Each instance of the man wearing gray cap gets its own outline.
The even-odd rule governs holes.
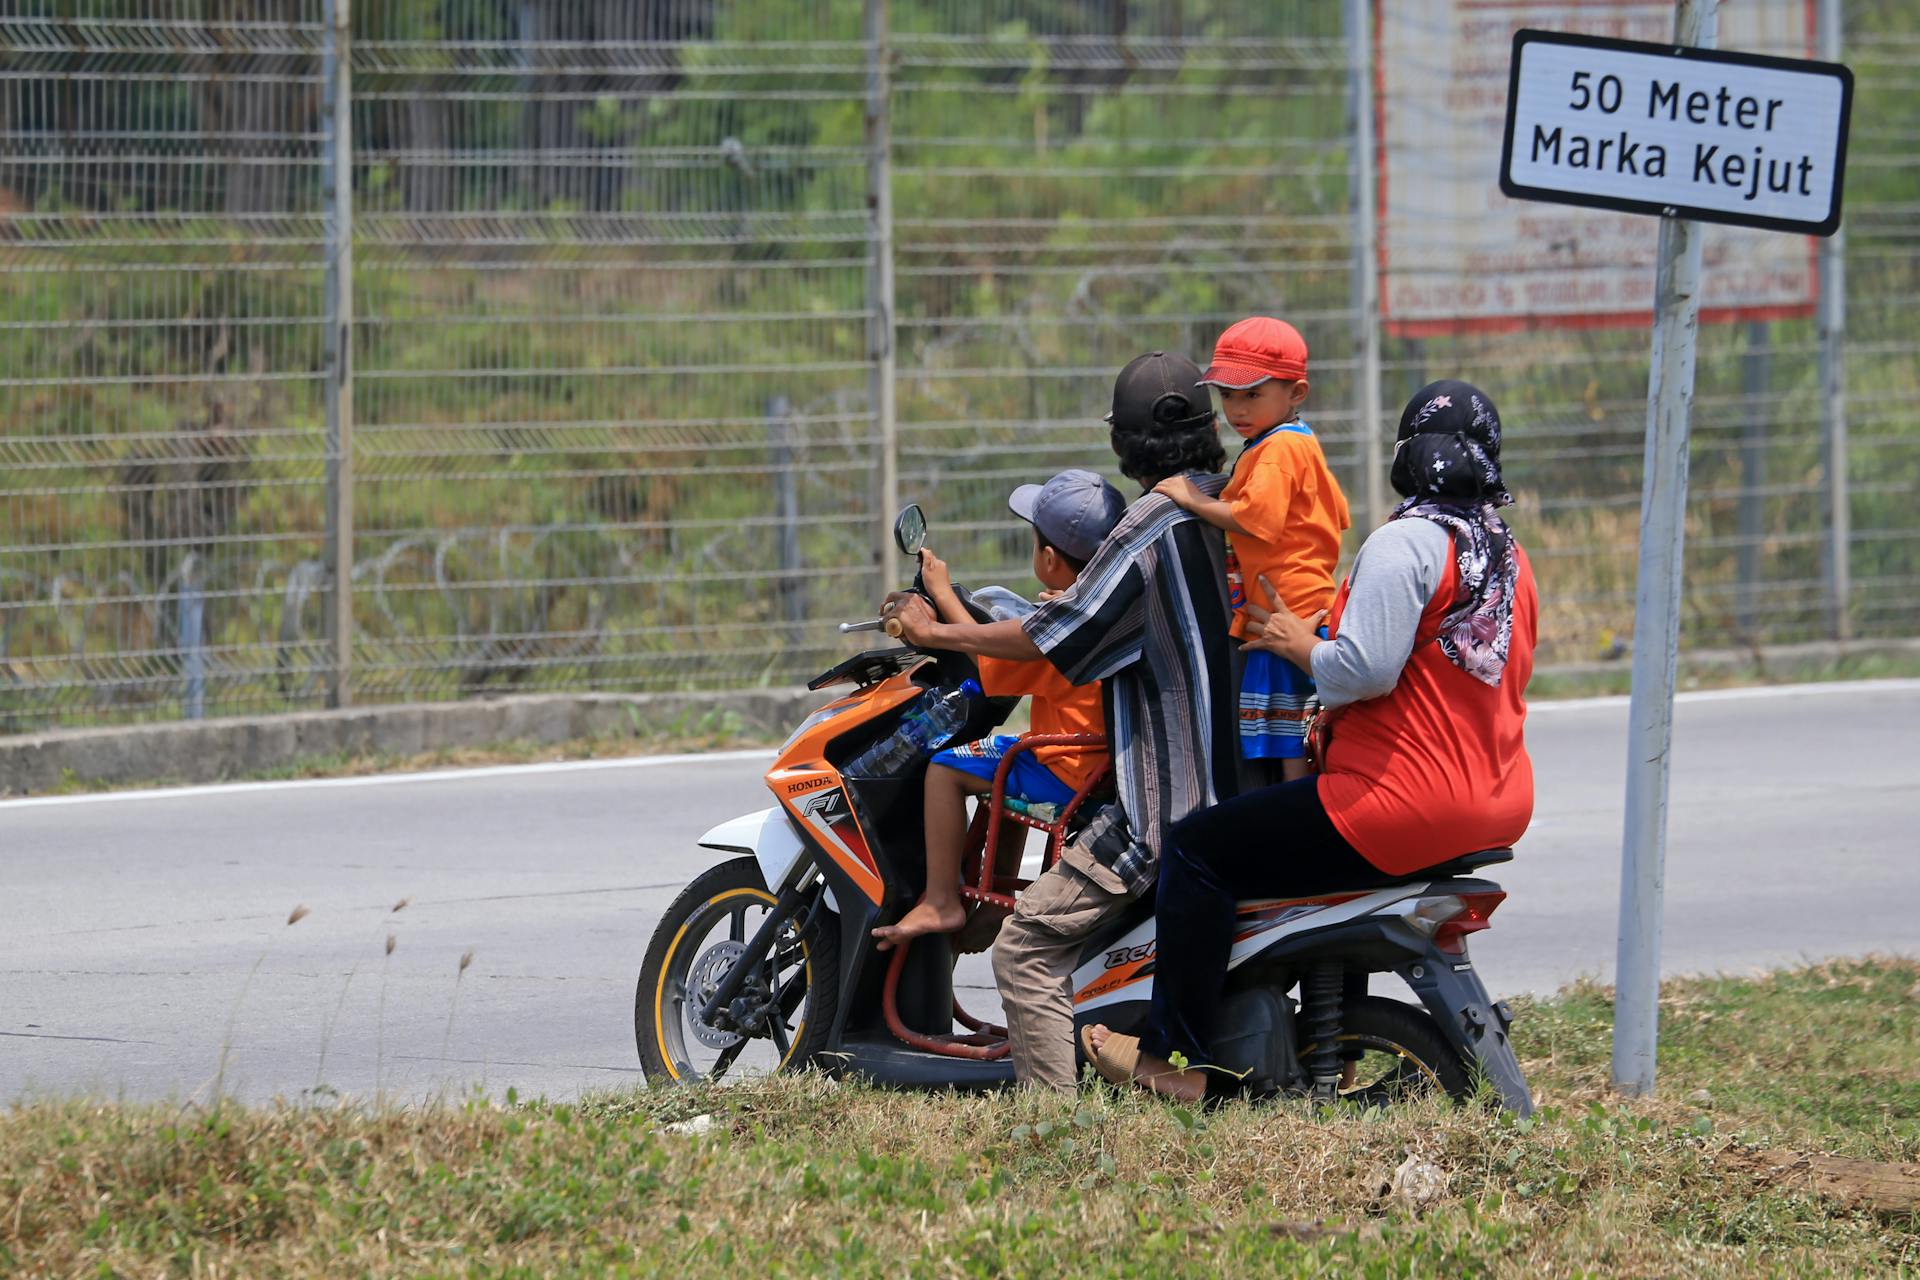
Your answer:
[[[1231,618],[1222,534],[1151,490],[1162,480],[1183,475],[1208,496],[1219,495],[1225,458],[1207,389],[1195,364],[1177,355],[1155,351],[1132,360],[1115,380],[1109,439],[1123,474],[1149,491],[1133,503],[1069,588],[1023,619],[983,624],[938,621],[919,595],[895,594],[884,608],[902,621],[904,639],[916,646],[1016,659],[1043,658],[1069,682],[1101,682],[1118,800],[1097,814],[1049,871],[1024,891],[994,945],[993,964],[1004,1005],[1017,1077],[1023,1084],[1072,1089],[1077,1079],[1072,976],[1088,937],[1156,884],[1160,844],[1175,820],[1239,794],[1238,677],[1228,633]]]
[[[988,697],[1030,697],[1031,735],[1090,735],[1102,739],[1100,745],[1054,745],[1014,754],[1005,795],[1029,806],[1048,805],[1060,810],[1108,764],[1100,683],[1073,685],[1042,657],[1023,661],[985,656],[978,658],[980,685]],[[958,930],[967,918],[958,883],[967,829],[966,798],[990,794],[998,766],[1017,739],[1009,734],[944,749],[933,756],[925,781],[926,887],[920,899],[897,923],[872,930],[882,951],[924,934]],[[1125,511],[1125,500],[1114,487],[1092,471],[1076,469],[1059,473],[1043,485],[1022,485],[1009,497],[1009,508],[1034,528],[1033,570],[1048,596],[1067,591]],[[946,622],[968,625],[974,621],[955,594],[945,563],[925,549],[921,553],[921,582]]]

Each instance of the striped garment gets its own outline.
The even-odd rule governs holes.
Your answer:
[[[1160,847],[1171,824],[1193,811],[1238,794],[1240,768],[1236,702],[1239,690],[1238,657],[1230,640],[1224,537],[1162,496],[1149,494],[1135,501],[1068,591],[1038,608],[1023,624],[1028,635],[1053,664],[1076,685],[1102,679],[1118,799],[1130,830],[1080,843],[1134,895],[1154,884]],[[1218,496],[1227,477],[1191,471],[1187,477],[1210,496]]]
[[[1250,759],[1303,759],[1307,728],[1316,699],[1312,677],[1282,657],[1262,650],[1246,651],[1238,704],[1239,728],[1243,755]]]

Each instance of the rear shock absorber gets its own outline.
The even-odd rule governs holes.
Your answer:
[[[1321,1102],[1336,1099],[1341,1071],[1341,1059],[1338,1042],[1341,1031],[1341,1013],[1343,989],[1343,970],[1339,964],[1319,963],[1309,967],[1301,982],[1302,1005],[1301,1014],[1304,1039],[1311,1047],[1307,1062],[1314,1097]]]

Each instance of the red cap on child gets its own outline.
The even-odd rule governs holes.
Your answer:
[[[1201,383],[1237,389],[1249,388],[1269,379],[1295,381],[1307,377],[1308,348],[1304,337],[1291,325],[1276,318],[1256,316],[1235,323],[1220,336],[1214,350],[1212,363],[1202,375]]]

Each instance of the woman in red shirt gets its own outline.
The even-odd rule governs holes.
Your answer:
[[[1318,639],[1319,615],[1304,619],[1276,609],[1254,645],[1312,671],[1323,705],[1333,710],[1331,742],[1319,775],[1247,793],[1176,824],[1162,856],[1156,904],[1158,942],[1152,1014],[1140,1042],[1133,1078],[1165,1094],[1196,1099],[1205,1089],[1201,1070],[1174,1071],[1166,1061],[1175,1051],[1201,1063],[1224,983],[1237,900],[1255,897],[1289,898],[1388,884],[1467,853],[1515,842],[1529,825],[1533,798],[1532,769],[1524,747],[1524,694],[1532,667],[1539,606],[1531,567],[1496,508],[1512,503],[1499,471],[1500,423],[1491,399],[1467,383],[1443,380],[1421,388],[1401,415],[1391,479],[1404,501],[1363,546],[1327,620],[1330,639]],[[1131,1058],[1129,1039],[1097,1026],[1086,1031],[1084,1046],[1106,1071]]]

